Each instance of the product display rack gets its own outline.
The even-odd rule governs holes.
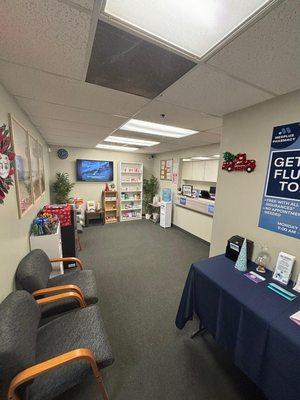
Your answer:
[[[104,213],[104,224],[114,223],[118,222],[118,192],[116,191],[103,191],[102,196],[103,207]]]
[[[142,219],[142,201],[143,179],[143,164],[138,162],[131,162],[121,161],[119,164],[119,181],[120,207],[120,221],[129,221]]]

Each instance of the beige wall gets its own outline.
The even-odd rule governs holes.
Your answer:
[[[57,149],[60,147],[52,147],[50,155],[50,166],[51,174],[50,178],[51,184],[55,179],[56,172],[66,172],[69,174],[71,181],[75,182],[74,188],[70,196],[82,197],[86,200],[93,200],[97,202],[101,202],[101,197],[102,191],[105,187],[105,183],[85,182],[76,182],[76,159],[106,160],[114,162],[114,183],[117,184],[118,174],[118,165],[119,161],[133,161],[142,162],[144,165],[144,177],[147,177],[153,173],[153,160],[149,155],[134,153],[105,151],[98,149],[91,149],[66,147],[62,146],[69,151],[69,157],[65,160],[60,160],[57,155]]]
[[[31,223],[37,212],[45,203],[49,202],[49,185],[48,181],[49,171],[49,158],[48,147],[38,132],[29,121],[27,116],[21,110],[10,94],[0,85],[0,124],[4,123],[8,124],[8,113],[11,113],[21,124],[27,128],[34,137],[38,138],[40,142],[44,144],[44,154],[46,181],[46,192],[43,196],[22,219],[18,219],[18,213],[16,197],[15,186],[11,188],[7,197],[6,197],[4,205],[0,205],[0,240],[1,262],[0,289],[0,301],[12,291],[13,287],[15,270],[19,261],[29,251],[29,234]]]
[[[268,231],[258,227],[258,222],[265,179],[273,127],[288,123],[300,121],[300,90],[225,116],[221,148],[221,152],[228,151],[235,153],[246,152],[248,157],[257,161],[257,167],[255,171],[249,174],[238,172],[219,171],[217,188],[216,209],[213,224],[212,242],[210,255],[224,253],[227,239],[235,234],[247,237],[255,242],[254,259],[259,249],[258,243],[267,244],[272,257],[272,267],[276,261],[279,252],[284,251],[296,256],[297,260],[296,268],[294,268],[294,275],[300,271],[300,245],[299,240],[280,234]]]

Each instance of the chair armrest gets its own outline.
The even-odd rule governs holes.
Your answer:
[[[62,285],[44,288],[39,290],[34,291],[31,295],[35,298],[40,296],[49,295],[62,292],[66,292],[71,291],[76,292],[81,296],[83,300],[85,299],[84,295],[81,289],[77,285],[69,284],[67,285]]]
[[[52,263],[57,262],[74,262],[79,269],[82,270],[83,270],[83,266],[81,260],[75,257],[63,257],[61,258],[54,258],[50,259],[51,264]]]
[[[37,304],[42,305],[66,299],[75,299],[79,304],[80,308],[84,308],[86,307],[86,303],[85,301],[78,292],[73,291],[69,291],[50,296],[41,298],[36,300]]]
[[[90,364],[94,374],[97,379],[102,379],[99,371],[97,365],[94,354],[90,350],[85,348],[80,349],[76,349],[45,361],[28,368],[22,371],[14,377],[10,384],[8,392],[8,399],[11,400],[21,400],[16,392],[16,391],[21,385],[35,378],[44,373],[46,373],[54,369],[62,366],[71,362],[86,359]]]

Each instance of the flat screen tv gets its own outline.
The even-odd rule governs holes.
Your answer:
[[[96,182],[108,182],[113,181],[113,161],[87,160],[77,159],[76,161],[77,181]]]

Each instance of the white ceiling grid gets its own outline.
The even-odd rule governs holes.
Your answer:
[[[300,0],[288,0],[281,2],[261,19],[241,33],[204,63],[202,62],[153,100],[86,83],[83,78],[89,59],[97,15],[102,0],[33,0],[2,0],[0,4],[1,31],[0,40],[0,80],[21,106],[49,144],[92,148],[109,135],[148,138],[147,135],[118,131],[119,127],[131,117],[186,128],[199,130],[199,133],[182,139],[171,139],[157,136],[160,145],[137,150],[144,153],[157,153],[194,147],[219,142],[222,128],[222,115],[300,88]],[[166,114],[165,118],[161,118],[160,114]]]

